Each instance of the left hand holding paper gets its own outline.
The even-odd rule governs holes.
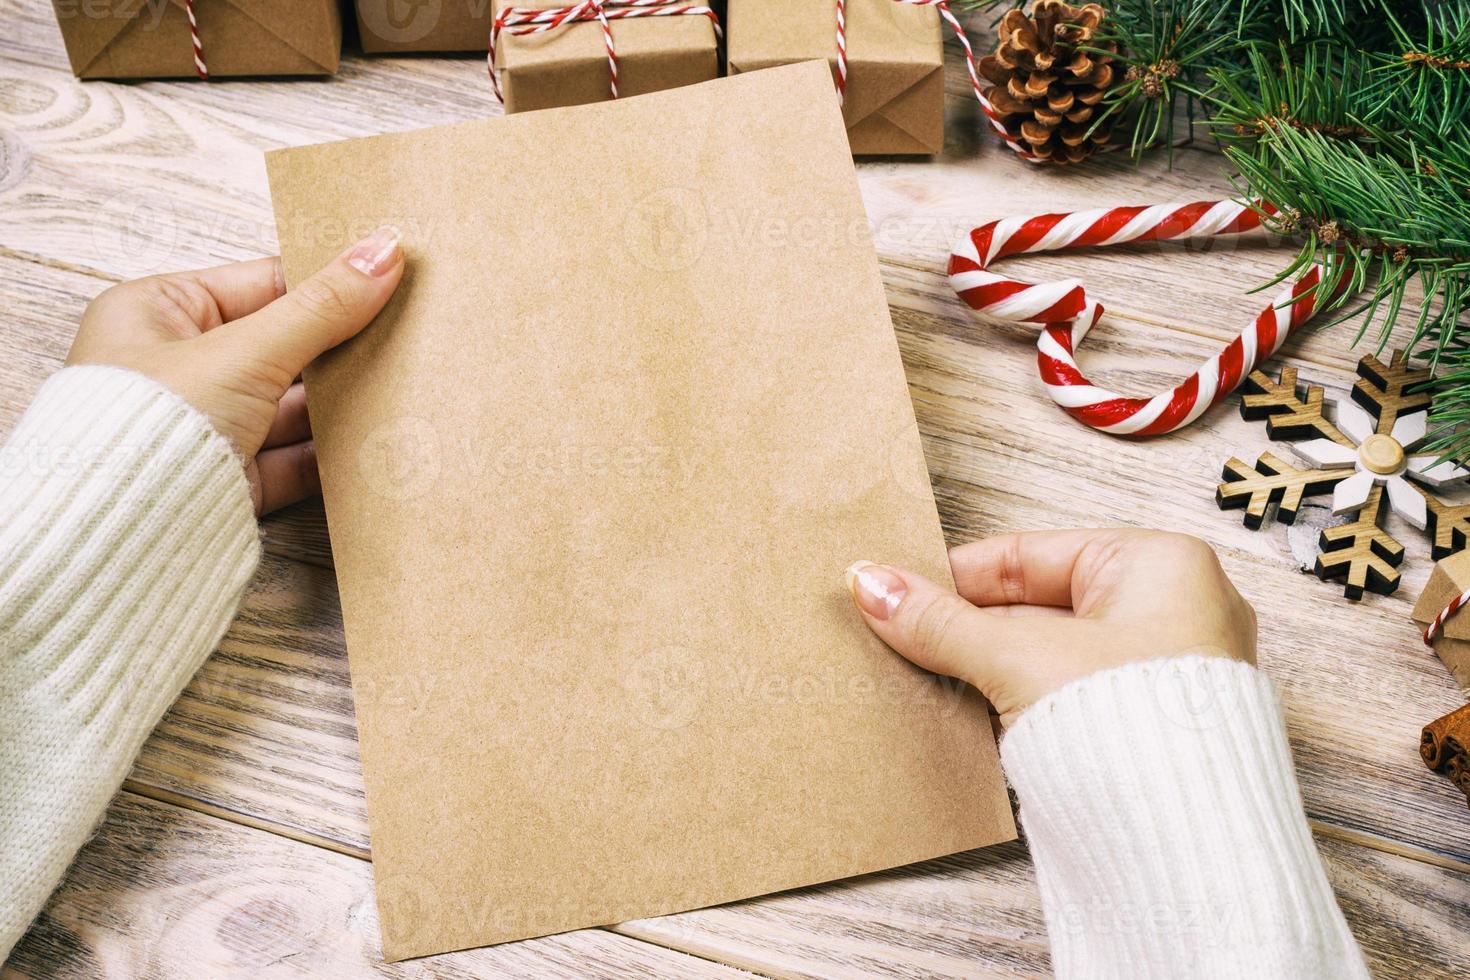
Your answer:
[[[296,379],[311,359],[358,334],[386,304],[402,277],[404,263],[397,230],[385,226],[358,242],[289,293],[285,289],[279,258],[265,258],[196,271],[154,276],[112,287],[95,299],[86,310],[66,364],[107,364],[135,371],[165,385],[206,416],[243,458],[257,514],[266,513],[320,492],[304,389]]]

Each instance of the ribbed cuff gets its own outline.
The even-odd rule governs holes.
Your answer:
[[[7,893],[0,900],[0,957],[34,915],[127,772],[146,737],[227,629],[260,555],[257,526],[240,460],[205,418],[173,393],[141,375],[114,368],[91,366],[66,369],[48,380],[0,453],[0,877]]]
[[[1218,657],[1192,656],[1145,661],[1095,674],[1052,694],[1024,712],[1001,743],[1002,764],[1019,797],[1021,821],[1037,871],[1057,976],[1150,978],[1367,977],[1366,967],[1336,903],[1306,822],[1278,702],[1267,677],[1247,664]]]

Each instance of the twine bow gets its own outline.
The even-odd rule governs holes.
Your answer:
[[[1463,606],[1470,602],[1470,590],[1466,590],[1452,599],[1428,626],[1423,634],[1423,642],[1432,648],[1434,641],[1442,630],[1446,622]]]
[[[503,31],[515,36],[544,33],[572,23],[597,21],[601,26],[609,63],[611,98],[619,98],[617,55],[609,21],[638,17],[659,16],[702,15],[710,18],[718,42],[724,38],[718,15],[708,6],[683,4],[678,0],[582,0],[569,6],[553,8],[509,7],[502,10],[492,26],[488,47],[487,66],[497,100],[504,101],[496,70],[495,59],[496,44]]]
[[[965,30],[950,9],[948,0],[892,0],[897,3],[913,6],[931,6],[936,8],[940,17],[951,27],[964,52],[968,72],[979,106],[994,130],[1010,149],[1029,162],[1044,163],[1029,147],[1015,141],[1007,132],[1001,121],[1001,115],[985,97],[973,50]],[[845,11],[847,0],[836,0],[837,87],[840,100],[845,101],[848,74]]]

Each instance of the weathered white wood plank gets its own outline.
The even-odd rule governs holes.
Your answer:
[[[678,916],[626,923],[618,931],[772,976],[784,978],[887,977],[1034,977],[1050,969],[1045,934],[1040,928],[1040,898],[1021,844],[1011,844],[885,873]],[[1374,975],[1381,980],[1451,980],[1470,971],[1470,953],[1462,938],[1470,924],[1470,878],[1354,845],[1319,838],[1331,882]],[[1207,943],[1233,910],[1214,908],[1149,927],[1178,943]],[[1130,928],[1151,910],[1117,909],[1117,928]]]
[[[192,977],[233,978],[403,977],[407,978],[574,977],[622,978],[631,976],[734,979],[746,975],[734,969],[603,930],[586,930],[535,940],[393,964],[383,963],[369,863],[125,793],[116,798],[101,829],[85,848],[45,910],[4,966],[5,977],[74,978]]]

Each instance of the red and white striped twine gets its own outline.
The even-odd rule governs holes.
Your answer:
[[[1432,647],[1433,641],[1441,631],[1448,620],[1463,606],[1470,601],[1470,588],[1450,601],[1423,633],[1423,639],[1425,644]]]
[[[893,2],[914,6],[934,6],[941,18],[951,27],[963,50],[969,75],[979,106],[994,130],[1011,149],[1024,159],[1033,163],[1045,163],[1028,146],[1015,140],[1009,135],[1001,121],[1001,115],[984,96],[984,89],[978,73],[975,55],[965,29],[950,10],[948,0],[893,0]],[[848,78],[845,0],[836,0],[836,82],[840,100],[845,100]]]
[[[999,276],[988,270],[993,261],[1012,255],[1145,241],[1184,240],[1245,232],[1260,227],[1263,212],[1275,213],[1269,205],[1219,201],[1115,208],[1002,219],[977,228],[965,236],[952,253],[948,269],[952,287],[970,307],[1005,320],[1044,324],[1038,343],[1038,370],[1052,400],[1086,425],[1107,433],[1142,437],[1172,432],[1190,423],[1236,388],[1249,373],[1278,350],[1287,338],[1309,321],[1320,304],[1315,288],[1321,280],[1322,267],[1314,264],[1292,282],[1232,342],[1176,387],[1148,398],[1127,397],[1093,385],[1082,374],[1075,359],[1076,349],[1104,312],[1101,305],[1088,297],[1082,283],[1076,279],[1034,284]]]
[[[203,47],[198,28],[194,6],[194,0],[184,0],[184,7],[188,22],[192,44],[194,65],[198,76],[201,80],[208,81],[210,76],[203,55]]]
[[[495,65],[496,46],[502,31],[517,36],[545,33],[571,23],[597,21],[601,26],[609,64],[611,98],[619,98],[617,54],[609,21],[638,17],[696,15],[706,16],[712,21],[717,43],[723,40],[722,28],[717,14],[709,6],[684,4],[677,0],[582,0],[577,3],[557,8],[508,7],[502,10],[492,26],[488,45],[487,64],[490,78],[497,100],[504,101]]]

